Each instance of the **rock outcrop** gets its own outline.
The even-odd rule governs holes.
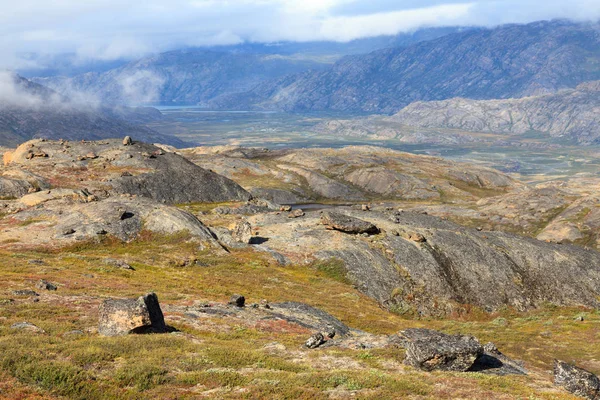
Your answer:
[[[163,203],[176,204],[190,202],[210,202],[243,201],[250,199],[251,195],[240,186],[231,180],[208,170],[201,168],[175,153],[167,152],[156,146],[136,141],[124,147],[121,140],[112,139],[99,142],[76,142],[35,140],[24,143],[13,152],[4,155],[9,166],[17,166],[23,170],[36,174],[64,189],[80,189],[84,187],[93,193],[116,193],[137,195],[147,197]],[[48,158],[27,158],[31,152],[44,152]],[[95,154],[87,158],[86,154]]]

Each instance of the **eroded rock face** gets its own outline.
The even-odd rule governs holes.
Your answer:
[[[106,336],[116,336],[125,335],[131,333],[163,333],[167,332],[167,328],[165,324],[163,315],[156,294],[150,293],[135,299],[113,299],[105,300],[101,305],[99,311],[99,323],[98,330],[99,334]]]
[[[404,363],[426,371],[440,370],[445,371],[456,371],[461,372],[468,371],[479,357],[483,354],[483,348],[477,339],[472,336],[456,335],[449,335],[431,330],[418,328],[416,329],[408,329],[399,334],[404,343],[406,350],[406,357]]]
[[[326,226],[327,229],[336,230],[347,233],[354,234],[359,234],[363,233],[374,234],[378,233],[379,229],[373,224],[369,222],[337,212],[324,212],[321,216],[321,223]]]
[[[554,369],[554,385],[561,386],[569,392],[587,399],[592,400],[600,399],[600,379],[595,375],[583,369],[559,360],[555,360]]]

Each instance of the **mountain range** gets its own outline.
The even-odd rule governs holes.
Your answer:
[[[225,96],[212,103],[217,108],[250,108],[273,109],[297,112],[332,110],[350,112],[393,113],[416,101],[441,100],[456,97],[479,99],[498,99],[546,94],[565,88],[571,88],[582,82],[600,79],[600,24],[579,24],[566,21],[551,21],[519,25],[507,25],[492,29],[477,29],[450,34],[440,38],[408,46],[379,50],[365,55],[345,57],[328,69],[288,76],[259,85],[251,91],[237,96]]]

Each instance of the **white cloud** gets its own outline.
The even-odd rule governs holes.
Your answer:
[[[334,40],[344,41],[356,38],[409,31],[424,26],[457,25],[465,24],[490,25],[511,22],[527,22],[540,19],[569,18],[585,20],[600,19],[600,0],[321,0],[58,0],[52,2],[45,0],[0,0],[0,67],[18,68],[29,61],[17,58],[18,54],[30,52],[55,54],[63,52],[75,52],[83,58],[106,60],[124,58],[136,58],[144,54],[186,46],[238,43],[245,40],[267,42],[287,40],[293,41]]]

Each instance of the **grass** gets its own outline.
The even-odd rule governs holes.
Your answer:
[[[413,319],[389,313],[348,284],[341,264],[333,260],[307,265],[279,266],[267,254],[240,249],[227,255],[197,249],[198,245],[184,235],[162,237],[146,234],[143,239],[126,245],[111,240],[100,243],[85,243],[58,251],[0,252],[3,278],[0,282],[0,300],[9,299],[12,290],[31,287],[40,277],[60,284],[59,291],[42,295],[39,303],[21,299],[0,306],[0,397],[19,398],[126,399],[183,399],[200,397],[231,399],[322,399],[334,394],[364,399],[430,398],[571,399],[567,394],[553,390],[547,372],[554,357],[577,361],[581,365],[599,373],[600,348],[587,345],[600,339],[600,314],[582,309],[549,308],[529,313],[519,313],[508,309],[494,315],[472,312],[453,319]],[[402,366],[403,351],[391,348],[370,350],[333,348],[310,351],[300,349],[310,331],[275,322],[252,325],[236,319],[212,318],[192,326],[173,313],[165,312],[167,321],[179,329],[181,333],[104,338],[94,334],[98,304],[105,297],[133,297],[149,291],[158,292],[163,307],[192,304],[196,301],[225,302],[232,293],[243,293],[251,304],[264,298],[270,301],[300,301],[322,308],[352,327],[378,334],[391,334],[408,327],[428,327],[452,333],[470,333],[485,341],[492,340],[508,355],[524,359],[533,373],[527,377],[493,377],[477,374],[424,373]],[[35,334],[11,330],[10,325],[27,320],[45,330],[48,334]],[[105,257],[126,259],[136,271],[121,270],[102,263]],[[174,268],[172,260],[191,256],[201,261],[200,265]],[[45,265],[28,264],[29,259],[44,259]],[[279,351],[270,351],[269,346],[275,342],[284,348]],[[575,321],[574,316],[586,312],[583,322]],[[84,334],[68,334],[76,329]]]

